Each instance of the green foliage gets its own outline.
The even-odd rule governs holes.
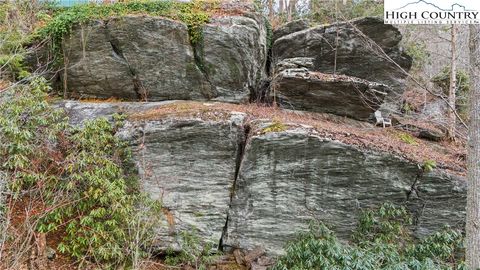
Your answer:
[[[406,114],[409,114],[415,110],[414,106],[411,104],[407,102],[405,102],[402,106],[402,112]]]
[[[191,232],[185,231],[181,233],[181,248],[180,246],[181,251],[177,255],[174,251],[169,251],[169,254],[166,258],[166,263],[170,265],[189,265],[194,267],[199,270],[206,270],[208,265],[214,262],[218,255],[218,251],[216,250],[211,242],[202,242],[199,237],[195,230]]]
[[[466,115],[468,110],[468,99],[470,87],[470,79],[468,74],[465,70],[457,69],[456,78],[457,83],[456,86],[456,107],[460,114]],[[433,77],[431,81],[444,92],[445,95],[447,95],[449,90],[450,82],[450,74],[451,70],[450,66],[445,66],[440,73]]]
[[[423,171],[429,173],[427,172],[431,172],[434,168],[435,169],[437,165],[435,160],[428,160],[424,161],[424,162],[422,166],[422,169]]]
[[[12,80],[26,78],[29,74],[27,68],[24,63],[24,59],[27,53],[24,45],[29,43],[31,40],[31,29],[37,18],[42,13],[37,11],[41,9],[41,5],[30,1],[2,1],[0,4],[0,70],[2,71],[0,74],[0,79]]]
[[[347,1],[345,6],[342,1],[334,1],[312,0],[312,9],[310,12],[309,17],[312,21],[320,23],[332,23],[338,21],[348,20],[360,17],[371,16],[376,17],[382,16],[383,12],[383,4],[380,2],[372,0],[357,0],[359,1],[351,0]],[[335,5],[337,6],[338,14],[336,12]]]
[[[279,132],[281,132],[287,130],[287,126],[283,123],[278,120],[273,120],[273,122],[268,126],[262,129],[262,133]]]
[[[360,216],[356,232],[354,233],[353,238],[358,243],[364,243],[379,242],[393,244],[411,240],[410,232],[406,229],[405,225],[412,225],[412,219],[406,209],[401,207],[397,207],[390,203],[385,203],[378,209],[376,211],[370,210],[363,211]]]
[[[448,91],[450,84],[450,66],[445,66],[440,73],[433,77],[432,81],[446,93],[448,93]],[[457,94],[468,93],[469,91],[469,76],[467,72],[461,69],[457,69],[456,80],[457,80],[457,84],[456,86],[457,90]]]
[[[71,144],[65,158],[65,169],[68,174],[65,180],[52,182],[47,194],[48,202],[55,206],[58,196],[69,202],[77,202],[73,204],[68,204],[57,207],[48,214],[39,226],[39,230],[43,232],[54,230],[65,224],[66,228],[66,236],[63,243],[59,246],[59,250],[80,258],[87,254],[93,257],[95,261],[123,261],[127,258],[124,249],[127,244],[126,230],[124,226],[136,210],[135,206],[139,198],[130,192],[121,161],[126,159],[126,145],[115,136],[116,126],[112,126],[106,119],[102,118],[97,120],[85,122],[84,127],[73,131],[70,140]],[[155,205],[151,205],[153,210]]]
[[[413,61],[413,69],[418,70],[422,68],[426,63],[428,63],[430,55],[426,48],[426,46],[425,42],[421,41],[410,41],[405,44],[405,49],[407,54],[411,56]]]
[[[398,133],[398,138],[404,142],[411,145],[418,145],[417,141],[415,139],[411,134],[403,132],[399,132],[401,133]]]
[[[150,200],[147,196],[137,191],[137,183],[124,168],[129,160],[130,154],[125,143],[115,136],[117,129],[122,125],[121,117],[117,116],[113,125],[104,118],[85,122],[83,127],[73,128],[68,125],[67,119],[62,111],[54,109],[47,101],[46,91],[50,90],[43,78],[36,78],[28,85],[21,85],[9,91],[0,98],[0,171],[7,171],[10,188],[18,196],[21,191],[38,191],[48,210],[40,218],[37,230],[41,232],[49,232],[61,229],[64,233],[64,239],[57,249],[80,259],[87,259],[100,263],[106,268],[130,262],[134,252],[139,253],[139,248],[132,245],[135,241],[147,246],[153,241],[153,223],[147,223],[143,228],[143,219],[138,213],[151,217],[160,218],[161,208],[158,202]],[[132,227],[144,229],[140,239],[135,239],[130,233]]]
[[[214,1],[209,2],[205,1],[179,2],[166,0],[168,1],[143,1],[121,2],[106,5],[96,4],[84,4],[65,9],[62,9],[55,13],[52,19],[48,21],[44,27],[40,28],[37,34],[41,37],[51,37],[53,40],[54,48],[58,50],[64,37],[69,34],[73,26],[77,24],[83,24],[95,19],[103,19],[115,16],[123,16],[129,14],[148,14],[154,16],[160,16],[182,21],[188,26],[191,44],[195,44],[201,40],[202,36],[202,27],[210,18],[210,12],[217,8],[218,3]]]
[[[10,172],[10,180],[9,185],[12,190],[17,192],[23,189],[29,188],[54,176],[48,175],[46,168],[56,165],[57,161],[54,157],[58,156],[56,146],[58,142],[57,138],[63,134],[66,124],[64,115],[50,106],[47,101],[47,97],[46,93],[49,89],[44,78],[35,78],[27,85],[20,85],[13,90],[9,91],[0,97],[0,170]]]
[[[408,230],[411,220],[406,210],[402,207],[396,207],[390,204],[385,204],[377,211],[366,211],[361,215],[357,229],[354,233],[354,241],[350,244],[345,244],[339,241],[327,227],[320,223],[311,223],[309,231],[299,234],[298,238],[287,245],[285,250],[286,254],[280,257],[272,270],[343,269],[361,270],[380,269],[417,269],[422,270],[445,269],[466,269],[462,263],[456,263],[455,254],[462,250],[462,234],[451,229],[447,228],[430,236],[415,244]]]

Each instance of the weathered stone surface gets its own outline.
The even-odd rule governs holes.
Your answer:
[[[255,120],[246,128],[243,114],[221,112],[209,118],[202,114],[195,116],[167,114],[161,117],[131,118],[118,135],[129,141],[133,148],[134,160],[139,170],[142,188],[155,198],[163,198],[166,218],[159,221],[158,232],[162,240],[158,247],[176,246],[178,233],[183,230],[191,231],[194,226],[203,239],[222,244],[225,249],[236,248],[250,250],[262,245],[270,256],[280,254],[285,243],[299,231],[306,229],[310,220],[318,219],[333,227],[341,239],[347,240],[356,223],[360,209],[376,207],[387,201],[406,205],[414,214],[414,232],[421,237],[438,230],[445,224],[461,227],[465,216],[466,184],[463,178],[452,175],[438,169],[417,178],[420,169],[417,165],[388,153],[366,150],[323,137],[311,127],[287,123],[286,131],[265,133],[263,129],[271,123]],[[95,103],[67,102],[61,106],[68,111],[73,123],[79,124],[85,120],[120,112],[138,115],[172,102],[150,103]],[[250,130],[246,140],[244,132]]]
[[[408,204],[414,213],[415,232],[417,236],[422,237],[426,236],[440,229],[444,225],[449,225],[458,228],[464,228],[467,185],[467,180],[461,177],[445,173],[440,170],[434,170],[421,178],[415,185],[414,191],[410,197]]]
[[[162,200],[166,218],[158,221],[158,234],[161,240],[158,247],[162,249],[169,247],[177,248],[177,244],[180,239],[178,233],[184,231],[195,233],[204,240],[218,244],[222,236],[227,218],[231,192],[237,169],[237,158],[244,142],[243,113],[222,113],[211,119],[188,116],[167,116],[156,119],[129,120],[117,135],[129,142],[132,148],[134,161],[139,172],[141,186],[152,198]],[[108,116],[121,111],[128,115],[134,114],[138,116],[165,103],[129,103],[84,103],[71,101],[61,106],[71,115],[76,115],[71,123],[78,124],[89,119]]]
[[[203,66],[207,79],[211,84],[215,92],[211,98],[223,101],[248,101],[251,92],[255,91],[259,86],[260,82],[265,76],[266,55],[267,51],[266,40],[266,32],[264,18],[258,14],[250,13],[243,16],[230,16],[215,18],[203,28],[203,39],[197,50]]]
[[[232,102],[248,101],[249,92],[254,89],[264,76],[266,56],[266,32],[263,20],[259,15],[222,17],[215,19],[204,27],[203,40],[194,49],[191,45],[187,27],[184,23],[158,17],[133,15],[110,19],[93,21],[83,26],[77,26],[72,30],[72,34],[64,39],[67,55],[68,68],[66,80],[69,93],[74,96],[107,98],[115,97],[127,100],[142,100],[155,101],[179,99],[184,100],[198,100],[217,99]]]
[[[433,130],[427,130],[425,129],[420,131],[418,137],[433,141],[441,141],[445,136],[444,134]]]
[[[193,232],[200,236],[203,240],[218,244],[222,236],[227,217],[230,199],[231,188],[234,182],[239,146],[243,141],[244,132],[242,124],[243,114],[232,114],[229,118],[221,120],[207,120],[195,118],[170,117],[156,121],[149,121],[142,123],[133,123],[124,130],[132,137],[124,137],[131,141],[134,151],[134,156],[139,172],[143,189],[156,199],[160,199],[165,207],[166,219],[159,221],[159,227],[158,231],[161,241],[160,245],[164,247],[175,243],[179,240],[177,234],[182,231]]]
[[[355,225],[360,208],[379,207],[384,202],[404,203],[412,199],[411,208],[416,214],[417,225],[413,229],[422,235],[441,228],[443,224],[456,225],[457,220],[464,216],[464,188],[460,183],[462,179],[453,179],[440,175],[428,175],[418,183],[419,196],[425,205],[419,203],[420,199],[413,199],[412,188],[419,170],[417,165],[388,154],[364,150],[318,136],[315,131],[307,127],[293,127],[286,131],[275,133],[254,133],[248,140],[236,183],[229,216],[228,229],[223,242],[228,246],[250,249],[259,245],[265,246],[269,254],[280,254],[284,244],[294,236],[295,232],[306,228],[310,220],[317,219],[331,225],[341,239],[347,239]],[[445,207],[440,212],[440,220],[435,215],[436,207]],[[459,194],[448,194],[452,187],[458,187]]]
[[[277,62],[288,58],[305,57],[311,57],[315,59],[312,71],[319,71],[325,73],[332,73],[343,74],[360,78],[370,81],[388,85],[397,93],[403,92],[405,74],[383,56],[379,54],[376,45],[372,45],[364,36],[369,38],[376,42],[390,58],[396,62],[403,68],[407,70],[411,67],[411,58],[402,52],[398,45],[402,37],[400,33],[394,26],[385,24],[378,18],[363,18],[347,22],[313,27],[278,38],[273,45],[273,52],[274,58]],[[335,43],[338,35],[338,47]]]
[[[276,72],[281,72],[288,69],[297,69],[301,68],[302,69],[313,70],[314,65],[313,60],[314,62],[314,58],[310,57],[299,57],[295,58],[288,58],[281,61],[276,64]]]
[[[67,85],[70,92],[79,96],[98,97],[102,98],[115,97],[130,100],[145,99],[152,100],[202,98],[202,91],[207,91],[208,85],[202,73],[195,63],[193,50],[190,45],[187,27],[183,23],[158,17],[138,16],[127,16],[120,18],[112,18],[107,21],[98,20],[91,22],[85,26],[77,26],[72,31],[72,35],[65,40],[68,62]]]
[[[144,102],[140,103],[136,102],[110,102],[106,103],[96,102],[84,102],[65,100],[54,105],[62,109],[68,114],[70,124],[75,125],[81,125],[84,121],[91,120],[101,117],[111,118],[112,115],[117,113],[122,114],[131,114],[143,112],[160,106],[173,103],[175,101],[151,102]]]
[[[283,25],[273,31],[273,39],[274,41],[279,38],[289,34],[303,30],[308,28],[310,24],[308,20],[302,19],[298,19],[300,20],[294,20]]]
[[[276,96],[276,101],[284,107],[290,109],[329,113],[342,116],[346,116],[361,120],[367,120],[373,112],[377,110],[390,90],[386,85],[371,82],[357,78],[342,75],[338,76],[314,72],[310,72],[305,69],[287,69],[281,72],[274,84],[275,90],[269,94]]]

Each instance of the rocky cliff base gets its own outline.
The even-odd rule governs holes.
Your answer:
[[[196,229],[201,237],[218,245],[222,249],[252,249],[261,245],[272,255],[281,254],[283,245],[312,220],[320,220],[328,224],[345,240],[354,227],[357,215],[361,209],[376,207],[387,201],[406,205],[414,214],[413,230],[420,237],[440,229],[443,225],[462,226],[465,213],[466,183],[462,176],[462,164],[450,161],[458,154],[454,147],[434,145],[430,142],[417,139],[415,145],[403,142],[396,132],[388,129],[377,129],[367,123],[324,114],[290,112],[252,105],[238,105],[219,103],[186,102],[136,103],[88,103],[69,101],[61,105],[71,116],[72,123],[79,124],[88,119],[120,113],[128,115],[128,122],[117,135],[129,141],[134,151],[134,160],[138,168],[143,188],[154,198],[162,199],[166,212],[171,218],[159,222],[159,232],[164,240],[158,245],[161,249],[178,246],[178,232]],[[428,172],[421,169],[423,161],[437,159],[439,169]],[[370,135],[377,139],[370,141]]]

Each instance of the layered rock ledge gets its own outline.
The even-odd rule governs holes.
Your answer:
[[[360,120],[366,120],[379,108],[386,96],[390,91],[389,87],[385,85],[343,75],[337,75],[325,74],[317,72],[311,72],[306,69],[287,69],[280,72],[274,83],[274,90],[271,94],[282,107],[292,109],[327,113],[331,113],[336,115],[345,116]]]
[[[293,22],[274,32],[275,39],[272,50],[273,59],[272,68],[278,72],[285,68],[285,63],[293,59],[296,65],[308,69],[307,71],[350,76],[385,85],[392,89],[386,101],[392,102],[402,94],[405,86],[406,73],[402,69],[408,71],[412,62],[411,58],[403,52],[399,45],[402,37],[398,29],[391,25],[384,24],[382,20],[375,18],[362,18],[355,20],[328,25],[323,25],[307,28],[308,24],[301,21]],[[343,90],[343,84],[337,90],[338,94]],[[385,107],[392,107],[392,104]],[[350,114],[355,114],[354,110]]]
[[[178,233],[183,230],[194,230],[204,239],[219,245],[221,249],[251,249],[257,246],[264,246],[270,255],[281,254],[283,246],[297,231],[305,228],[312,219],[320,220],[331,226],[344,240],[354,227],[357,215],[361,209],[376,207],[387,201],[408,206],[414,214],[414,231],[420,237],[439,229],[444,225],[461,226],[465,216],[466,184],[459,171],[437,169],[429,173],[422,173],[419,163],[442,153],[444,157],[454,155],[451,149],[419,140],[417,145],[398,145],[399,152],[392,151],[401,141],[386,130],[378,129],[376,145],[382,145],[383,149],[365,143],[363,132],[372,133],[372,127],[363,122],[322,114],[289,112],[262,107],[216,103],[180,102],[145,103],[97,103],[65,102],[61,105],[80,125],[85,120],[120,112],[128,115],[128,121],[118,135],[131,142],[142,188],[153,197],[163,199],[167,219],[159,223],[159,233],[164,240],[158,248],[176,247],[179,240]],[[438,157],[438,167],[445,167],[448,162]],[[398,156],[402,152],[413,160]]]

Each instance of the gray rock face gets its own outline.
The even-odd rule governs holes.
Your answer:
[[[204,120],[200,119],[175,117],[154,121],[149,121],[143,124],[135,123],[126,127],[127,134],[134,134],[130,139],[134,148],[134,156],[140,175],[142,187],[152,198],[162,200],[166,218],[160,222],[158,232],[162,242],[161,247],[171,246],[175,247],[179,240],[178,235],[181,231],[194,232],[204,240],[217,244],[222,236],[227,217],[230,199],[231,188],[234,182],[239,146],[243,141],[243,115],[235,114],[224,120]]]
[[[270,254],[282,254],[281,247],[299,230],[307,228],[309,220],[316,219],[331,225],[341,239],[347,239],[356,224],[359,209],[377,207],[386,202],[402,203],[411,202],[411,208],[416,214],[417,223],[414,229],[421,235],[440,229],[443,224],[456,225],[458,219],[464,218],[465,190],[461,179],[454,179],[440,175],[429,175],[418,182],[419,198],[413,198],[412,188],[419,170],[417,166],[392,155],[368,151],[319,137],[314,130],[303,127],[297,127],[284,132],[263,134],[255,133],[248,141],[240,168],[231,205],[228,228],[224,243],[229,246],[250,249],[258,245],[264,246]],[[440,212],[441,221],[435,213],[437,207],[445,207]],[[459,194],[449,192],[455,186]]]
[[[165,105],[173,103],[175,101],[151,102],[111,102],[107,103],[93,102],[82,102],[69,100],[65,100],[54,105],[64,110],[67,114],[69,118],[69,123],[73,125],[81,125],[85,121],[92,120],[99,117],[105,117],[110,119],[112,115],[117,114],[115,113],[129,115],[144,112]]]
[[[261,79],[265,78],[266,50],[266,32],[264,18],[258,14],[251,13],[244,16],[231,16],[215,18],[203,28],[203,41],[198,45],[197,52],[201,60],[207,78],[215,92],[211,98],[223,101],[248,101],[251,92],[255,91],[259,86]]]
[[[78,26],[72,30],[72,35],[65,39],[66,49],[68,56],[68,71],[66,81],[73,94],[81,96],[105,98],[114,97],[129,100],[147,99],[152,100],[202,98],[202,91],[207,91],[208,85],[203,75],[195,63],[193,50],[190,45],[187,27],[182,23],[162,18],[141,16],[128,16],[120,18],[112,18],[107,21],[94,21],[85,26]],[[192,84],[196,86],[193,90]]]
[[[360,148],[323,137],[311,127],[288,123],[286,131],[265,133],[263,129],[271,123],[256,120],[246,125],[243,113],[219,112],[209,118],[200,113],[196,116],[167,116],[137,120],[132,117],[118,135],[130,142],[143,189],[154,198],[162,199],[165,210],[166,218],[159,221],[158,234],[162,240],[158,248],[177,247],[179,232],[196,230],[201,239],[221,244],[224,249],[235,247],[251,249],[257,246],[265,247],[269,255],[281,255],[284,244],[299,231],[307,228],[309,221],[313,219],[320,220],[333,227],[341,239],[347,240],[356,225],[358,215],[361,209],[378,207],[386,201],[405,205],[413,212],[415,224],[412,228],[418,237],[422,237],[440,229],[444,224],[462,228],[465,215],[466,193],[466,179],[448,174],[438,169],[419,177],[420,170],[417,165],[390,154]],[[75,124],[99,116],[108,116],[115,112],[139,115],[169,103],[128,103],[108,104],[68,102],[63,107],[74,117]]]
[[[336,76],[314,72],[310,72],[305,69],[288,69],[281,72],[275,83],[275,92],[270,93],[277,96],[276,102],[286,108],[318,112],[329,113],[361,120],[367,120],[373,112],[379,108],[390,89],[385,85],[347,76]]]
[[[273,56],[276,61],[275,65],[279,62],[291,58],[313,58],[313,66],[308,70],[326,73],[334,73],[347,75],[386,85],[392,88],[392,95],[397,95],[403,92],[405,76],[401,70],[379,53],[379,47],[393,60],[403,68],[409,70],[411,63],[411,58],[402,52],[398,45],[402,37],[399,31],[393,25],[385,25],[380,19],[372,18],[365,18],[347,22],[329,25],[317,26],[289,34],[279,38],[273,43]],[[373,44],[368,38],[376,42],[378,46]],[[338,47],[336,44],[338,34]]]
[[[467,180],[458,176],[447,174],[439,170],[435,170],[421,177],[415,185],[415,188],[409,199],[407,204],[415,214],[415,232],[417,236],[422,237],[426,236],[438,230],[441,225],[448,225],[459,228],[464,228],[465,220],[466,195],[467,191]]]
[[[141,187],[153,198],[161,200],[164,208],[165,219],[159,220],[158,233],[161,240],[157,248],[164,249],[169,247],[178,248],[179,233],[183,231],[195,233],[203,239],[218,245],[223,233],[229,207],[231,192],[237,169],[237,159],[241,150],[245,135],[243,127],[244,115],[240,113],[216,114],[213,120],[190,116],[172,116],[159,119],[131,120],[126,123],[123,129],[117,135],[128,141],[132,148],[134,162],[139,171]],[[99,117],[108,117],[112,114],[122,112],[128,115],[134,114],[139,115],[168,103],[129,103],[84,103],[71,101],[60,105],[69,113],[72,124],[80,124],[84,121]]]
[[[432,130],[426,130],[426,129],[420,131],[418,137],[433,141],[440,141],[445,138],[445,134]]]
[[[354,21],[328,25],[323,25],[310,28],[287,35],[275,40],[273,47],[273,53],[278,62],[286,58],[302,57],[315,57],[315,70],[325,72],[333,72],[333,67],[335,59],[335,41],[338,31],[337,66],[337,72],[340,73],[365,79],[384,83],[390,85],[400,84],[403,80],[403,75],[399,78],[393,77],[399,73],[394,66],[379,56],[368,46],[371,45],[363,36],[364,35],[377,43],[389,56],[403,67],[409,70],[411,63],[411,58],[400,51],[398,45],[402,37],[399,31],[394,26],[384,24],[380,19],[374,18],[363,18]],[[395,71],[391,75],[389,71]]]
[[[70,93],[75,96],[104,98],[113,97],[129,100],[142,100],[155,101],[179,99],[186,100],[197,100],[218,99],[231,102],[238,102],[247,100],[249,93],[264,76],[266,56],[266,31],[262,18],[256,15],[227,17],[215,19],[204,27],[203,39],[195,50],[190,43],[187,26],[183,23],[158,17],[132,15],[119,18],[113,18],[91,22],[84,26],[78,26],[74,28],[70,37],[65,38],[68,66],[66,81]]]
[[[287,23],[281,26],[275,30],[273,32],[273,39],[274,41],[281,37],[282,37],[289,34],[303,30],[308,28],[310,24],[308,20],[302,19],[298,19],[300,20],[295,20]]]

